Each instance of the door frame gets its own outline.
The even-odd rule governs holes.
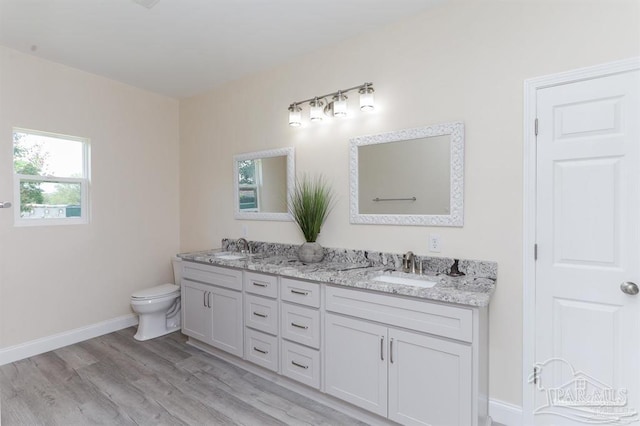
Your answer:
[[[534,249],[536,230],[536,143],[535,126],[537,103],[536,99],[537,91],[541,89],[602,77],[608,76],[640,69],[640,56],[627,59],[524,80],[523,149],[523,340],[522,391],[523,398],[522,413],[523,424],[534,424],[535,387],[527,382],[535,361],[535,303],[536,285]]]

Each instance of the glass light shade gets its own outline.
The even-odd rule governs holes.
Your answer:
[[[293,127],[299,127],[301,124],[301,108],[300,108],[296,105],[292,105],[289,109],[289,125]]]
[[[362,90],[360,94],[360,109],[363,111],[373,111],[375,108],[373,89],[368,88]]]
[[[333,113],[335,117],[346,117],[347,113],[347,104],[346,99],[348,98],[340,93],[334,97],[333,106]]]
[[[323,105],[322,101],[317,100],[317,99],[311,102],[310,103],[310,119],[313,123],[314,122],[322,121],[324,116]]]

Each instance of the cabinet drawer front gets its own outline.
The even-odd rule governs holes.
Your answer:
[[[320,314],[318,310],[310,308],[292,305],[283,302],[281,310],[281,337],[318,349],[320,345]]]
[[[218,267],[217,266],[200,264],[186,261],[187,262],[183,262],[183,278],[189,279],[195,281],[219,286],[236,290],[242,290],[242,271],[234,269]]]
[[[472,313],[471,309],[442,305],[425,301],[404,299],[388,295],[380,295],[367,292],[326,286],[326,310],[405,328],[468,342],[472,342]]]
[[[319,284],[286,278],[281,278],[281,289],[282,287],[281,296],[282,300],[288,301],[304,305],[318,308],[320,305],[320,288]]]
[[[287,341],[282,341],[282,362],[281,371],[283,375],[317,389],[320,387],[320,356],[319,351],[295,344]]]
[[[244,311],[245,319],[245,325],[262,331],[276,335],[278,331],[278,305],[277,300],[269,299],[257,296],[246,294],[245,297],[245,307]]]
[[[273,298],[278,298],[278,276],[267,275],[251,272],[245,272],[244,279],[244,288],[246,292]]]
[[[278,371],[278,341],[277,337],[269,335],[250,329],[245,329],[245,359],[256,364],[273,371]]]

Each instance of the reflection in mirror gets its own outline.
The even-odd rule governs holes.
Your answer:
[[[234,156],[235,206],[235,218],[240,219],[271,220],[291,220],[288,210],[288,195],[293,185],[294,170],[293,147],[273,150],[242,154]]]
[[[278,156],[280,157],[262,158],[238,161],[239,173],[239,209],[244,212],[287,212],[286,162],[286,156]]]
[[[417,214],[440,215],[450,214],[450,193],[449,189],[450,175],[450,135],[442,136],[379,144],[361,146],[358,150],[359,162],[358,178],[359,182],[359,210],[361,214]],[[402,167],[398,167],[397,161],[402,162]]]
[[[351,139],[350,171],[351,199],[351,223],[415,225],[463,226],[463,185],[464,129],[462,123],[448,123],[438,125]]]

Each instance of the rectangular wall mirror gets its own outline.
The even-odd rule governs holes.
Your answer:
[[[456,122],[354,138],[350,142],[350,222],[358,224],[420,225],[425,226],[463,226],[464,136],[464,124]]]
[[[294,184],[295,175],[294,164],[294,147],[234,155],[235,219],[266,220],[289,221],[292,219],[288,211],[289,196]]]

